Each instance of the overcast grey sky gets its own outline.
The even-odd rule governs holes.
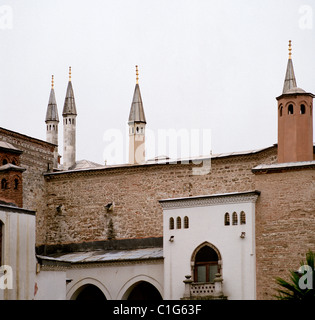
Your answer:
[[[0,0],[0,126],[15,131],[37,138],[45,140],[46,136],[44,120],[50,91],[51,75],[55,75],[55,90],[60,120],[68,81],[68,67],[72,66],[72,80],[78,113],[77,122],[77,160],[86,159],[100,163],[104,162],[109,142],[103,139],[110,132],[121,132],[124,138],[135,84],[135,64],[139,65],[139,81],[147,122],[147,129],[157,141],[158,130],[174,129],[196,130],[211,130],[211,148],[214,153],[239,151],[267,147],[277,142],[277,105],[275,97],[281,95],[288,56],[288,40],[292,40],[293,49],[292,54],[298,86],[309,92],[315,93],[315,2],[310,0],[150,0],[114,0],[92,1],[71,0],[37,1]],[[59,125],[59,149],[62,156],[62,121]],[[115,159],[121,163],[127,160],[125,138],[123,159]],[[148,157],[156,156],[155,151],[148,150]],[[147,136],[147,146],[151,142]]]

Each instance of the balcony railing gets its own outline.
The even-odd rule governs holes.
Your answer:
[[[227,298],[223,293],[223,288],[222,284],[223,280],[220,273],[217,273],[215,276],[214,283],[206,283],[194,282],[191,280],[191,276],[186,276],[186,280],[182,281],[185,283],[185,291],[183,299],[185,300],[206,299],[227,299]]]
[[[215,292],[215,284],[209,283],[191,283],[190,288],[190,295],[193,296],[206,296],[213,295]]]

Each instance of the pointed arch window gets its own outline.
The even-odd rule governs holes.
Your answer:
[[[229,226],[230,224],[230,216],[228,212],[226,214],[225,212],[224,220],[224,224],[225,226]]]
[[[177,217],[176,222],[177,229],[181,229],[181,218],[179,217]]]
[[[172,216],[169,220],[169,229],[172,230],[174,229],[174,219]]]
[[[238,224],[238,220],[237,213],[235,212],[233,212],[232,217],[232,225],[237,225]]]
[[[306,110],[305,105],[303,104],[301,104],[300,109],[300,114],[305,114]]]
[[[198,251],[195,257],[194,272],[194,281],[197,282],[205,282],[212,283],[214,282],[215,274],[219,272],[220,272],[219,259],[217,252],[214,249],[207,245],[205,245]]]
[[[1,181],[1,189],[7,189],[8,187],[8,183],[6,179],[4,177]]]
[[[189,219],[186,215],[184,218],[184,228],[187,229],[189,228]]]
[[[279,112],[280,113],[280,117],[282,117],[283,111],[283,107],[281,104]]]
[[[246,215],[244,211],[243,210],[240,214],[240,224],[242,225],[246,224]]]
[[[14,180],[14,189],[17,190],[18,190],[19,182],[19,181],[16,177]]]

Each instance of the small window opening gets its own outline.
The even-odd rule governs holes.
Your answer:
[[[242,225],[246,224],[246,216],[244,211],[243,210],[240,214],[240,224]]]
[[[174,229],[174,219],[172,216],[169,220],[169,229],[172,230]]]
[[[2,179],[1,182],[1,189],[7,189],[8,188],[8,184],[6,179]]]
[[[232,223],[233,225],[237,225],[238,224],[238,220],[237,213],[235,212],[233,212],[232,217]]]
[[[294,111],[293,106],[291,103],[288,107],[288,112],[289,116],[291,113],[292,115]]]
[[[224,221],[224,225],[228,226],[229,224],[230,226],[230,217],[229,213],[225,213]]]
[[[4,165],[8,163],[8,162],[5,158],[2,163]]]
[[[14,189],[17,190],[19,185],[19,181],[20,180],[16,179],[14,181]]]
[[[139,133],[139,127],[136,127],[136,133]]]
[[[300,109],[300,114],[305,114],[305,111],[306,109],[304,104],[301,104]]]
[[[189,219],[186,215],[184,218],[184,228],[187,229],[189,228]]]
[[[281,105],[280,110],[280,117],[282,117],[283,111],[283,107]]]
[[[181,218],[179,217],[178,216],[176,221],[177,225],[177,229],[181,229]]]

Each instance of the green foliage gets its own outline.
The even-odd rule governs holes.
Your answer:
[[[306,270],[301,274],[295,271],[290,270],[290,280],[289,282],[281,278],[276,278],[276,282],[281,288],[277,289],[278,295],[274,296],[280,300],[315,300],[315,284],[314,263],[315,253],[309,250],[306,255],[306,262],[301,261],[300,266],[309,266],[311,269],[307,272]],[[303,289],[303,283],[307,287]],[[310,279],[312,283],[307,283]]]

